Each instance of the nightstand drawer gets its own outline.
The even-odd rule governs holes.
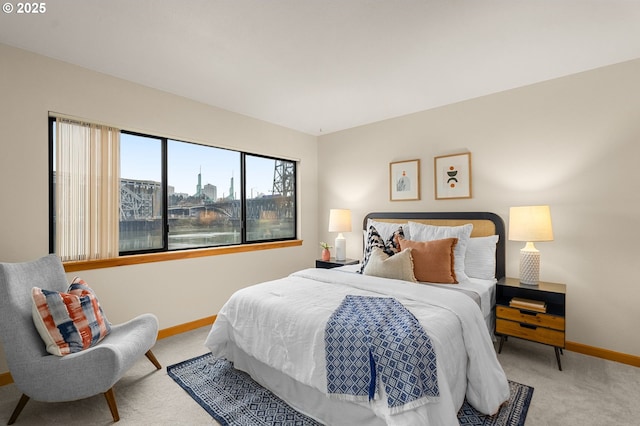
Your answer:
[[[547,328],[506,320],[498,318],[496,321],[496,333],[518,337],[550,345],[557,347],[564,348],[565,344],[565,332],[554,330]]]
[[[545,327],[563,331],[565,330],[565,318],[553,315],[528,311],[522,311],[519,309],[502,306],[496,306],[496,317],[511,320],[516,322],[529,324],[537,326]]]

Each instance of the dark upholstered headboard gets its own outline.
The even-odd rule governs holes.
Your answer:
[[[501,217],[494,213],[488,212],[374,212],[366,215],[363,221],[363,230],[366,231],[367,221],[370,219],[382,222],[390,222],[405,223],[410,221],[439,226],[458,226],[470,223],[474,225],[471,237],[477,237],[493,235],[498,235],[499,238],[496,249],[496,278],[499,279],[505,276],[505,257],[506,239],[504,222]]]

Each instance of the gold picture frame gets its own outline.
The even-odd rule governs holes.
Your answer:
[[[471,152],[456,154],[434,157],[434,164],[435,200],[472,198]]]
[[[420,159],[414,160],[410,160],[394,162],[390,163],[389,169],[390,175],[390,201],[403,201],[420,200]]]

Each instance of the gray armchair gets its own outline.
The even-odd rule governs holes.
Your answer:
[[[151,314],[143,314],[125,323],[112,326],[111,333],[98,344],[86,350],[61,357],[50,355],[45,349],[45,345],[33,323],[31,289],[35,287],[62,292],[66,292],[69,285],[60,259],[53,254],[34,261],[22,263],[0,263],[0,334],[8,366],[16,386],[23,393],[8,423],[13,424],[29,399],[47,402],[59,402],[79,400],[103,393],[106,398],[115,423],[119,417],[113,389],[114,385],[142,355],[146,355],[158,370],[162,368],[150,350],[157,338],[158,326],[157,318]]]

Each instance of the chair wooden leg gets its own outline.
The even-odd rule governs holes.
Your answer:
[[[118,422],[120,420],[117,405],[113,388],[111,388],[106,392],[104,394],[106,399],[112,415],[113,419],[114,422]]]
[[[155,367],[159,370],[162,368],[161,364],[160,364],[151,350],[148,350],[145,355],[151,361]]]
[[[7,424],[10,425],[14,424],[22,410],[29,400],[31,398],[23,393],[9,420]]]

